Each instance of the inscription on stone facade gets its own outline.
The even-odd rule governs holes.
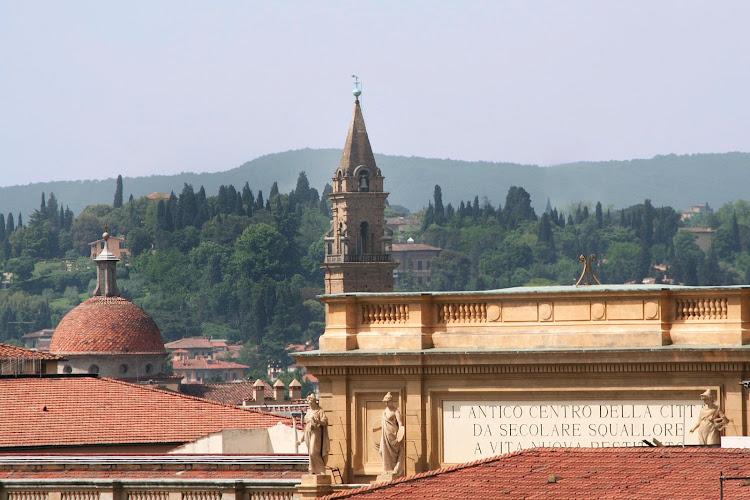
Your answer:
[[[443,462],[460,463],[534,447],[599,447],[644,446],[643,440],[657,439],[665,445],[698,444],[697,437],[688,432],[700,412],[702,406],[691,400],[572,400],[568,401],[443,401]]]

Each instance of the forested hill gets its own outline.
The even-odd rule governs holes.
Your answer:
[[[506,163],[474,162],[395,156],[375,155],[385,177],[390,203],[405,206],[412,210],[422,209],[437,182],[444,187],[444,200],[454,204],[478,195],[494,203],[501,202],[510,186],[522,186],[530,193],[534,207],[543,211],[548,196],[553,205],[562,207],[574,202],[604,200],[616,207],[626,207],[648,198],[658,205],[667,205],[686,210],[691,204],[707,202],[713,206],[748,197],[747,180],[750,169],[750,153],[725,153],[724,154],[668,155],[645,160],[573,163],[547,167]],[[331,178],[340,158],[341,150],[327,149],[315,150],[305,149],[263,156],[230,170],[214,173],[183,173],[175,175],[125,178],[125,199],[131,194],[136,198],[157,191],[179,193],[185,183],[198,187],[204,186],[207,192],[216,193],[220,185],[243,185],[246,181],[255,189],[267,189],[276,181],[282,192],[293,188],[300,170],[306,172],[311,184],[319,189]],[[0,188],[0,212],[30,214],[38,205],[41,192],[55,193],[58,198],[70,203],[71,210],[78,214],[87,204],[112,203],[114,178],[98,181],[50,182]]]

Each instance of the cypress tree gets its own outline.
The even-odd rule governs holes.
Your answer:
[[[18,217],[18,222],[16,228],[17,229],[23,227],[23,223],[22,216],[21,212],[19,212]]]
[[[274,182],[271,188],[269,195],[269,200],[274,197],[279,195],[279,190],[278,183],[276,182]]]
[[[4,215],[0,212],[0,243],[5,241],[6,233],[5,223],[5,219]]]
[[[310,201],[310,188],[308,179],[306,175],[305,171],[301,171],[298,177],[296,187],[294,192],[297,199],[301,204],[307,205]]]
[[[443,225],[445,221],[445,212],[442,200],[442,193],[440,185],[435,185],[434,190],[434,210],[434,219],[435,223],[439,225]]]
[[[12,213],[9,213],[7,218],[6,225],[6,238],[7,238],[15,231],[14,218]]]
[[[116,182],[116,187],[113,204],[113,208],[121,208],[123,204],[123,180],[121,175],[118,175]]]
[[[595,209],[595,216],[597,221],[597,225],[600,229],[603,225],[603,215],[602,206],[600,201],[597,201],[597,203]]]
[[[258,195],[256,199],[256,209],[259,210],[263,210],[265,206],[265,202],[264,202],[262,190],[259,190]]]

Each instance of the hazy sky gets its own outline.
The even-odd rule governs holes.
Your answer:
[[[750,151],[750,1],[723,1],[453,2],[429,1],[369,2],[165,1],[67,1],[0,0],[0,186],[40,181],[228,170],[261,155],[292,149],[342,147],[352,111],[352,73],[359,75],[363,83],[362,104],[373,148],[377,153],[471,160],[506,161],[547,165],[571,161],[642,158],[671,153]]]

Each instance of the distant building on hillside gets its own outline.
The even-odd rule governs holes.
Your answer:
[[[694,228],[679,228],[679,231],[685,231],[690,232],[696,236],[696,243],[701,250],[705,253],[709,251],[716,231],[712,229],[704,228]]]
[[[695,215],[704,214],[710,214],[714,212],[712,208],[706,203],[704,204],[699,204],[691,205],[690,210],[681,212],[681,220],[685,220],[690,218]]]
[[[110,236],[107,245],[110,251],[117,259],[121,259],[124,255],[129,255],[129,251],[126,247],[126,241],[125,237],[119,236]],[[97,257],[105,247],[105,239],[100,239],[89,243],[90,249],[90,257],[95,260]]]
[[[406,244],[393,244],[391,248],[391,254],[394,262],[400,263],[394,273],[395,282],[397,286],[407,273],[411,273],[413,282],[420,285],[425,284],[430,281],[430,273],[432,261],[439,255],[442,250],[441,248],[419,243],[415,243],[413,239],[409,238]]]
[[[400,232],[405,231],[409,229],[418,229],[421,225],[421,219],[415,216],[405,217],[400,216],[398,217],[386,217],[386,227],[394,232]]]

